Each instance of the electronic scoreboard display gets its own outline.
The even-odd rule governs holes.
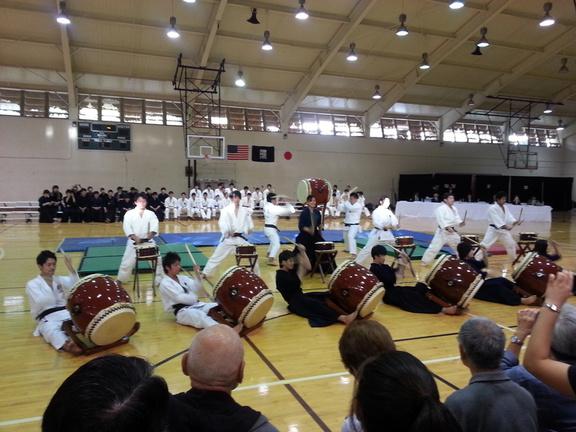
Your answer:
[[[78,133],[78,149],[99,150],[131,151],[131,132],[129,124],[124,124],[97,122],[83,122],[81,121],[77,123]]]

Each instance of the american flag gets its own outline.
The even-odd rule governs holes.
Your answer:
[[[249,160],[249,145],[227,145],[227,160]]]

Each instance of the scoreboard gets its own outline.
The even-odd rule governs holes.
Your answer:
[[[78,149],[99,150],[131,151],[131,132],[129,124],[106,123],[100,122],[81,122],[77,122],[78,134]]]

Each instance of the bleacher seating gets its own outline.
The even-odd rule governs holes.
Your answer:
[[[39,206],[38,201],[0,201],[0,222],[23,220],[28,223],[32,222],[34,220],[38,221],[39,213]]]

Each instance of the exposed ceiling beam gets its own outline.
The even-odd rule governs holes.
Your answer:
[[[487,5],[485,11],[479,12],[462,27],[457,33],[457,39],[447,41],[440,46],[437,50],[430,54],[430,65],[433,67],[439,64],[463,44],[467,43],[468,39],[477,33],[479,27],[487,24],[506,8],[514,0],[493,0]],[[385,114],[388,110],[404,96],[408,90],[419,83],[425,73],[419,73],[416,68],[408,74],[402,85],[397,85],[383,97],[379,103],[374,105],[367,112],[365,117],[367,126],[372,124]]]
[[[302,79],[296,88],[294,94],[285,103],[280,110],[281,126],[283,131],[287,131],[289,122],[292,116],[316,82],[326,67],[339,52],[340,48],[353,32],[377,2],[377,0],[360,0],[358,4],[349,16],[350,23],[343,24],[330,40],[326,54],[322,52],[310,69],[310,73]]]
[[[523,61],[512,69],[512,73],[504,74],[496,80],[491,83],[481,92],[474,94],[474,99],[476,106],[480,106],[486,99],[487,96],[496,94],[517,79],[525,75],[531,70],[537,66],[549,60],[559,52],[569,46],[572,46],[576,37],[576,29],[570,28],[565,31],[563,35],[557,38],[541,51],[529,56]],[[439,119],[439,127],[441,133],[451,126],[465,115],[470,108],[464,100],[462,107],[451,109]]]
[[[214,42],[216,35],[216,33],[219,28],[222,17],[227,4],[227,0],[221,0],[218,4],[213,11],[213,16],[210,21],[212,22],[208,36],[204,37],[200,55],[200,67],[206,67],[208,63],[209,58]],[[204,75],[204,71],[198,70],[196,74],[194,79],[201,82]]]

